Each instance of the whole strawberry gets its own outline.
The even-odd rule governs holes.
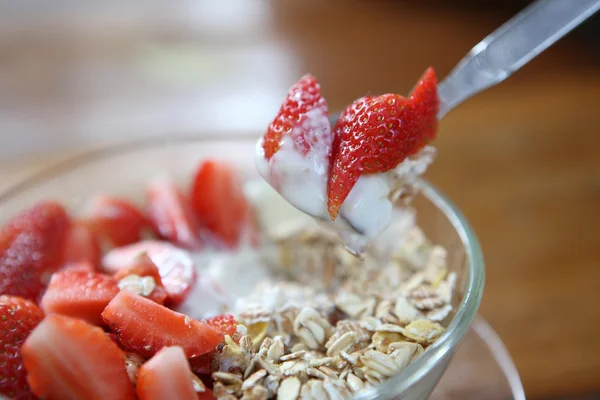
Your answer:
[[[35,399],[26,380],[26,372],[24,368],[20,350],[22,344],[31,332],[44,317],[42,311],[31,301],[15,296],[1,295],[0,300],[0,393],[12,399],[18,400]]]
[[[19,214],[7,223],[0,231],[0,294],[7,294],[19,296],[36,301],[45,287],[52,273],[61,267],[64,256],[64,248],[69,230],[69,219],[66,211],[61,205],[55,202],[48,201],[37,204]]]
[[[328,185],[328,211],[332,219],[336,219],[342,204],[359,178],[362,174],[383,173],[395,168],[408,157],[416,153],[435,137],[437,129],[437,114],[439,103],[436,78],[434,69],[430,68],[424,73],[408,99],[396,94],[363,97],[355,101],[343,112],[335,126]]]

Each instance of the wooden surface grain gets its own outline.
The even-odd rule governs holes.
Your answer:
[[[3,188],[79,147],[130,137],[161,135],[174,129],[201,132],[255,131],[268,122],[287,87],[305,71],[317,75],[332,110],[338,110],[358,95],[392,91],[407,93],[423,70],[432,64],[442,78],[475,43],[510,16],[505,12],[442,9],[404,2],[303,2],[283,1],[236,3],[240,9],[213,10],[210,19],[189,2],[173,2],[168,10],[156,4],[111,19],[118,5],[98,13],[78,11],[67,17],[54,15],[51,23],[40,24],[41,15],[22,11],[0,23],[0,150],[5,158],[0,173]],[[600,228],[600,72],[596,54],[571,37],[538,58],[505,83],[482,94],[457,109],[441,122],[438,141],[439,158],[427,177],[446,192],[466,214],[481,239],[487,265],[487,285],[481,312],[504,340],[520,372],[528,398],[573,398],[600,393]],[[105,18],[96,24],[83,24],[80,18]],[[140,60],[130,56],[142,54],[142,68],[130,67]],[[231,22],[224,29],[218,19]],[[182,109],[192,101],[197,107]]]

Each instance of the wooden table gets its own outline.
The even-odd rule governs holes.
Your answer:
[[[472,45],[508,17],[505,12],[484,13],[412,6],[400,2],[303,2],[271,1],[221,2],[146,2],[144,7],[130,3],[102,3],[94,13],[79,5],[67,13],[21,10],[0,12],[0,153],[5,160],[0,171],[2,188],[76,149],[122,138],[163,135],[167,132],[230,133],[260,131],[273,114],[287,87],[306,70],[316,74],[333,111],[360,95],[390,91],[407,93],[423,70],[432,64],[443,77]],[[535,60],[507,82],[475,98],[449,115],[441,125],[438,143],[440,157],[427,176],[452,197],[470,219],[481,239],[487,263],[487,285],[481,313],[502,336],[518,367],[529,398],[576,398],[600,393],[600,258],[600,74],[595,58],[573,40],[566,40]]]

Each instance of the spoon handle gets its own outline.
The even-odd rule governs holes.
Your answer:
[[[438,120],[467,99],[483,90],[501,82],[584,21],[600,9],[600,0],[538,0],[526,8],[484,39],[469,52],[439,86],[440,107],[438,114]]]

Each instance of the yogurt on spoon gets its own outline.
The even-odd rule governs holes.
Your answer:
[[[351,252],[358,254],[363,253],[371,241],[387,228],[392,220],[393,201],[412,192],[415,182],[433,160],[436,151],[426,144],[435,137],[437,126],[436,116],[438,106],[435,73],[428,68],[409,98],[393,94],[363,97],[352,103],[342,114],[335,126],[331,127],[326,103],[320,93],[320,88],[315,78],[308,74],[291,88],[275,119],[270,125],[266,134],[257,142],[255,162],[259,173],[281,196],[298,209],[337,230]]]

